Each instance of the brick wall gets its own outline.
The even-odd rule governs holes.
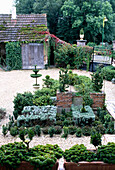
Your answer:
[[[105,102],[105,93],[90,93],[90,97],[93,99],[93,103],[92,108],[95,110],[97,110],[98,107],[102,108],[104,106]]]
[[[61,113],[60,112],[63,110],[61,109],[66,109],[64,110],[68,112],[69,110],[70,112],[70,110],[72,103],[72,92],[60,92],[62,93],[58,92],[57,91],[56,97],[57,95],[57,112]]]

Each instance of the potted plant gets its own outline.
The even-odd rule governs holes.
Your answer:
[[[80,40],[83,40],[84,36],[84,32],[83,28],[81,28],[80,33]]]

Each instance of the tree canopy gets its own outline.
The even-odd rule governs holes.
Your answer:
[[[108,20],[105,24],[104,31],[104,41],[109,42],[111,42],[115,37],[115,0],[63,0],[16,0],[16,3],[17,13],[25,14],[36,13],[46,13],[47,15],[48,27],[49,31],[57,36],[63,40],[71,43],[75,43],[78,38],[79,40],[79,33],[81,28],[84,28],[85,38],[88,42],[90,41],[98,43],[101,42],[102,37],[103,25],[103,19],[105,15]]]

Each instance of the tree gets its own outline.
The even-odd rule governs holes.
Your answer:
[[[15,2],[16,10],[17,14],[30,14],[34,12],[33,7],[33,5],[36,0],[15,0]]]
[[[105,24],[104,30],[105,34],[105,41],[106,41],[110,42],[112,39],[112,32],[113,14],[113,10],[111,4],[107,1],[102,1],[98,0],[92,1],[86,0],[85,2],[83,1],[79,2],[81,3],[76,3],[80,1],[76,0],[67,0],[69,1],[65,1],[64,4],[61,9],[62,15],[59,19],[58,24],[58,32],[57,32],[59,37],[64,39],[65,41],[66,34],[67,34],[71,37],[68,37],[68,42],[72,42],[72,43],[76,41],[76,39],[79,39],[79,32],[81,28],[83,28],[85,33],[85,39],[88,39],[86,40],[95,42],[99,43],[100,42],[102,38],[103,24],[103,19],[105,15],[109,21]],[[67,28],[69,30],[67,33]],[[76,34],[75,32],[76,29]],[[74,34],[74,38],[73,36]]]

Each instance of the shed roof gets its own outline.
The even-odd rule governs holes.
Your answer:
[[[10,14],[0,14],[0,42],[11,41],[31,41],[40,40],[44,38],[44,35],[38,34],[39,31],[46,31],[47,29],[47,19],[46,14],[23,14],[17,15],[16,19],[12,19],[12,15]]]

